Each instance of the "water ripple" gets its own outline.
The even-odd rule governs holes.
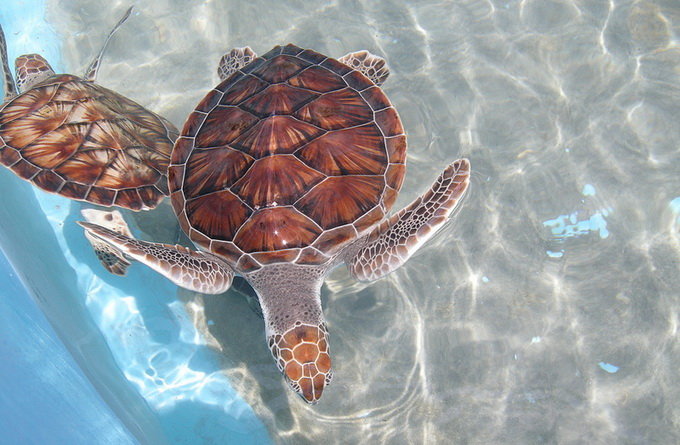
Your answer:
[[[210,386],[223,374],[254,408],[278,443],[342,442],[347,443],[678,443],[678,346],[679,192],[680,91],[677,68],[680,52],[675,35],[680,9],[676,2],[543,0],[336,1],[311,3],[299,1],[204,2],[194,4],[170,0],[138,6],[138,12],[112,44],[99,81],[160,112],[179,125],[205,91],[216,83],[216,62],[231,47],[249,45],[261,54],[275,44],[291,42],[336,56],[364,48],[386,57],[392,72],[384,88],[401,114],[409,139],[408,173],[397,206],[405,204],[424,191],[447,162],[462,155],[471,158],[473,173],[471,192],[451,225],[395,275],[369,286],[352,282],[344,270],[334,271],[323,293],[336,369],[335,379],[319,405],[310,408],[285,389],[264,345],[261,322],[242,299],[203,297],[179,293],[182,304],[156,316],[177,319],[186,310],[197,329],[191,333],[168,323],[163,334],[219,351],[224,358],[220,371],[206,371],[190,359],[175,370],[165,370],[167,356],[151,354],[126,374],[153,402],[160,393],[210,395]],[[68,67],[85,67],[100,36],[89,23],[103,23],[113,7],[104,1],[70,2],[54,0],[49,18],[66,34],[64,51]],[[100,309],[103,320],[125,311],[132,317],[142,295]],[[218,392],[201,401],[219,404]],[[140,349],[145,339],[125,345]]]

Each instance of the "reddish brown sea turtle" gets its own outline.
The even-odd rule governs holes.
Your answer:
[[[311,404],[318,400],[332,376],[327,330],[320,301],[320,288],[328,272],[339,263],[346,263],[353,276],[362,281],[377,280],[399,267],[447,220],[468,186],[470,166],[465,158],[451,163],[424,194],[395,215],[387,216],[399,192],[405,172],[406,138],[398,114],[380,87],[389,73],[384,60],[367,52],[351,53],[338,60],[291,45],[276,47],[258,59],[249,48],[235,49],[224,57],[218,70],[223,81],[201,101],[188,119],[172,153],[169,178],[172,205],[182,228],[201,250],[135,240],[90,223],[81,223],[89,232],[188,289],[206,293],[222,293],[230,287],[234,273],[241,274],[256,290],[265,320],[267,342],[275,360],[292,388]]]
[[[16,59],[17,90],[10,71],[4,34],[0,27],[0,50],[4,72],[5,101],[0,110],[0,162],[19,176],[46,191],[104,206],[115,206],[137,210],[155,208],[167,193],[167,170],[172,146],[178,132],[168,121],[121,95],[94,83],[101,60],[110,39],[131,12],[131,7],[110,33],[100,52],[88,68],[83,78],[66,74],[55,74],[46,60],[38,54],[23,55]]]
[[[0,52],[4,73],[5,100],[0,110],[0,162],[20,176],[46,191],[104,206],[116,206],[137,210],[155,208],[167,193],[167,169],[172,146],[178,134],[177,129],[166,120],[123,96],[94,83],[102,57],[112,36],[131,14],[131,7],[109,34],[101,50],[87,70],[84,78],[66,74],[57,75],[44,58],[37,54],[19,56],[15,61],[18,92],[10,71],[5,38],[0,26]],[[129,263],[120,252],[88,234],[88,238],[102,264],[111,272],[120,275],[124,274]],[[91,219],[110,228],[128,228],[119,213],[89,210]]]

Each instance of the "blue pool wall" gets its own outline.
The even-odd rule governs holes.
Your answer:
[[[128,381],[116,362],[116,353],[88,310],[83,290],[93,278],[86,268],[72,268],[72,252],[62,249],[68,240],[78,249],[88,247],[73,222],[77,217],[81,204],[41,192],[6,169],[0,167],[0,189],[4,191],[0,211],[0,298],[0,313],[6,322],[0,329],[0,351],[10,364],[0,368],[0,425],[10,443],[203,443],[205,438],[228,438],[243,443],[269,443],[268,433],[247,404],[236,394],[229,400],[219,400],[228,409],[220,410],[198,404],[189,405],[188,411],[180,406],[168,414],[152,409],[136,387]],[[57,72],[63,72],[57,35],[45,21],[44,2],[19,0],[0,4],[0,21],[7,37],[10,61],[21,53],[37,52],[46,57]],[[136,272],[124,287],[145,291],[154,286],[145,276]],[[92,254],[89,263],[97,265]],[[54,213],[45,213],[46,208],[54,209]],[[206,356],[206,362],[215,358]]]

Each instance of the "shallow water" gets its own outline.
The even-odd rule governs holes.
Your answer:
[[[181,124],[200,98],[217,82],[216,63],[232,47],[248,45],[261,55],[274,45],[291,42],[336,57],[361,48],[385,56],[392,70],[384,89],[401,114],[409,139],[408,173],[396,208],[418,196],[451,159],[469,157],[474,172],[469,194],[452,222],[401,270],[369,286],[355,284],[344,269],[334,270],[322,292],[336,370],[334,380],[317,406],[307,406],[286,388],[265,346],[262,322],[236,291],[215,298],[176,289],[139,264],[132,267],[133,280],[147,284],[141,289],[109,276],[96,264],[75,227],[62,229],[72,255],[69,268],[88,267],[101,278],[78,298],[91,318],[92,335],[102,335],[129,391],[145,399],[169,442],[211,443],[229,437],[216,418],[234,414],[224,407],[226,376],[237,394],[250,404],[274,442],[295,444],[328,441],[350,443],[677,443],[680,439],[678,312],[680,281],[680,161],[678,153],[680,102],[679,4],[673,1],[526,0],[522,1],[317,2],[250,1],[249,3],[159,1],[136,5],[135,13],[113,40],[97,80]],[[86,68],[110,27],[126,7],[124,3],[48,1],[47,20],[61,37],[62,69],[79,74]],[[152,214],[129,215],[139,236],[168,243],[179,238],[168,208]],[[78,217],[80,204],[73,204],[62,217],[69,224]],[[192,425],[192,432],[168,425]],[[59,331],[59,316],[49,318]]]

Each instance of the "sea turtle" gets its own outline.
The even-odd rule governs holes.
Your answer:
[[[222,82],[202,99],[186,122],[172,153],[168,179],[172,205],[183,230],[201,250],[136,240],[87,222],[81,223],[87,231],[162,274],[180,286],[203,293],[222,293],[230,287],[234,274],[241,274],[256,290],[264,317],[268,344],[277,365],[294,391],[310,403],[316,403],[332,377],[328,332],[321,307],[320,290],[326,274],[343,261],[356,279],[373,282],[400,267],[448,218],[468,187],[470,166],[465,158],[451,163],[426,192],[398,213],[388,216],[405,174],[406,136],[396,111],[380,87],[390,73],[383,59],[364,51],[352,53],[337,60],[290,44],[276,47],[260,58],[249,48],[236,48],[225,56],[218,67]]]
[[[115,206],[136,210],[155,208],[167,194],[167,169],[173,144],[178,134],[176,128],[163,118],[121,95],[94,83],[103,54],[112,36],[131,14],[131,7],[109,34],[100,52],[88,68],[83,78],[67,74],[55,74],[46,60],[38,54],[22,55],[16,59],[16,87],[10,71],[4,34],[0,26],[0,50],[4,75],[5,101],[0,110],[0,162],[19,176],[46,191],[104,206]]]
[[[171,123],[127,98],[94,83],[102,57],[112,36],[131,14],[130,7],[109,34],[100,52],[88,68],[84,77],[54,73],[48,62],[38,54],[22,55],[15,60],[17,90],[10,70],[4,33],[0,25],[0,53],[4,74],[5,101],[0,110],[0,162],[18,175],[44,190],[70,198],[105,206],[116,206],[135,210],[152,209],[167,195],[167,170],[171,149],[178,132]],[[124,256],[92,236],[87,236],[102,264],[112,273],[124,275],[129,264]],[[90,216],[103,225],[110,221],[110,228],[128,228],[119,213],[96,212],[91,208]]]

